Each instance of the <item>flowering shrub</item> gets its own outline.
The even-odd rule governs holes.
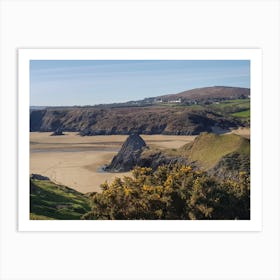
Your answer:
[[[198,170],[194,170],[189,166],[185,166],[175,165],[171,167],[166,166],[159,166],[154,173],[151,168],[143,168],[137,167],[132,171],[133,177],[116,178],[111,184],[106,182],[101,185],[102,192],[95,195],[92,202],[92,210],[83,216],[83,219],[119,219],[123,220],[134,219],[147,219],[151,220],[160,219],[180,219],[184,220],[193,219],[250,219],[250,176],[244,172],[240,172],[238,179],[234,181],[230,180],[222,180],[212,177],[205,172]]]

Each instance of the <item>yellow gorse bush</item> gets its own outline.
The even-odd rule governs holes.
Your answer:
[[[248,219],[250,216],[250,175],[244,172],[239,174],[238,180],[219,180],[200,170],[195,170],[190,166],[175,165],[171,166],[161,165],[154,171],[150,168],[136,167],[132,172],[132,177],[117,178],[110,184],[107,182],[101,185],[102,192],[93,196],[92,205],[92,211],[84,216],[85,219]]]

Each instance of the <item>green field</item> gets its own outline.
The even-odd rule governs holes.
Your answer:
[[[157,105],[157,107],[169,107],[184,108],[188,108],[194,110],[198,110],[209,109],[216,112],[226,115],[243,118],[250,118],[250,99],[232,99],[234,100],[229,100],[217,102],[215,102],[211,104],[206,105],[200,104],[186,105],[182,104],[164,103]]]
[[[232,116],[243,118],[250,118],[250,110],[245,110],[243,111],[237,112],[232,114]]]
[[[217,103],[213,103],[207,106],[209,107],[209,108],[217,110],[224,110],[228,109],[232,110],[241,109],[246,109],[250,108],[250,100],[248,99],[237,99],[235,100],[230,100],[222,101]]]
[[[230,116],[239,118],[244,121],[249,121],[250,119],[250,99],[237,99],[233,100],[229,100],[221,102],[217,104],[212,104],[208,105],[208,108],[222,114]]]
[[[80,217],[91,209],[90,204],[89,198],[82,194],[70,188],[64,186],[58,185],[50,181],[42,180],[30,180],[30,219],[35,220],[53,219],[68,220],[76,220],[80,219]]]

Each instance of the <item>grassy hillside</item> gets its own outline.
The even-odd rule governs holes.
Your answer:
[[[213,168],[224,156],[234,152],[249,155],[250,153],[250,141],[247,139],[238,135],[232,134],[219,135],[211,133],[203,133],[195,139],[192,143],[187,144],[181,148],[182,154],[187,157],[190,161],[194,161],[201,167],[207,169]]]
[[[232,100],[228,100],[210,104],[209,106],[208,104],[208,108],[220,113],[225,114],[230,113],[234,113],[250,109],[250,99],[236,99]]]
[[[30,179],[30,219],[35,220],[55,219],[66,220],[78,220],[82,215],[90,210],[90,202],[89,198],[82,194],[70,188],[64,186],[58,185],[50,181],[46,180],[36,180]]]
[[[214,111],[227,116],[231,116],[239,118],[243,121],[247,122],[247,124],[250,120],[250,99],[236,99],[234,100],[228,100],[215,104],[215,103],[208,105],[208,108]]]

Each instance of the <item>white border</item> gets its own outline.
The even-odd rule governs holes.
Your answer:
[[[18,230],[21,231],[262,231],[262,225],[262,112],[262,76],[261,49],[18,49],[18,72],[19,126],[18,143],[19,147],[18,170],[19,170],[18,185],[19,202],[18,207]],[[251,219],[247,221],[236,220],[224,221],[202,221],[198,220],[194,221],[190,220],[170,221],[87,221],[29,220],[29,87],[29,61],[36,60],[105,60],[147,60],[151,59],[156,60],[179,60],[183,59],[198,60],[251,60]]]

